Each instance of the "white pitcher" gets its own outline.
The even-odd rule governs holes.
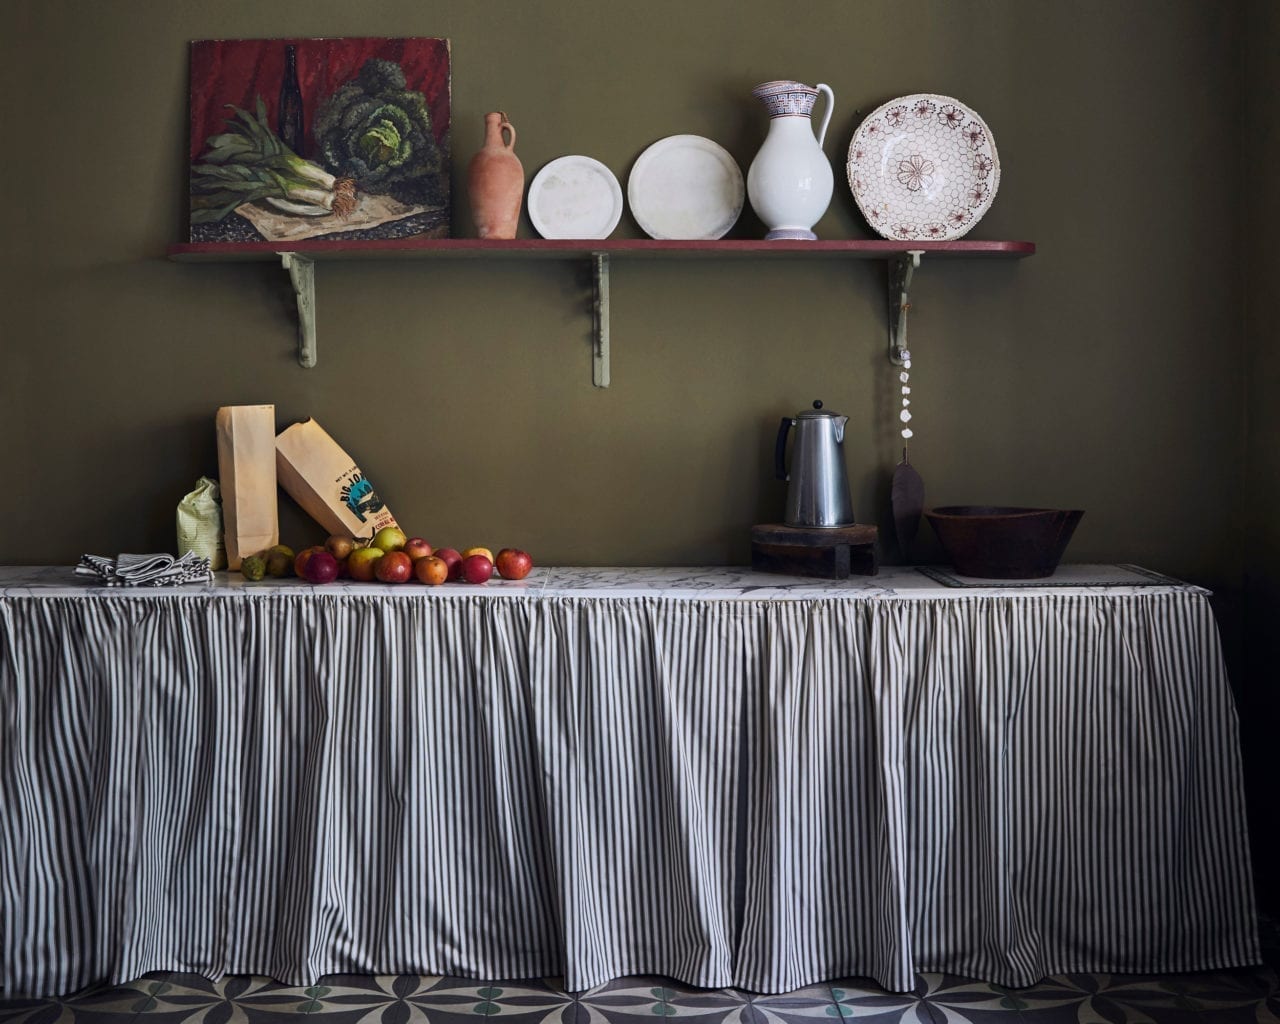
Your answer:
[[[747,178],[747,191],[752,208],[769,229],[765,239],[817,239],[811,227],[822,217],[830,203],[833,191],[833,173],[822,147],[833,110],[834,97],[831,89],[825,84],[810,86],[791,81],[770,81],[754,87],[751,94],[764,103],[770,115],[770,127],[764,143],[749,167]],[[826,95],[825,111],[816,139],[811,125],[811,114],[819,93]]]

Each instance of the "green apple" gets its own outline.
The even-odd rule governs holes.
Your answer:
[[[398,551],[404,548],[407,538],[406,534],[397,527],[383,527],[377,531],[371,541],[370,546],[378,548],[385,552]]]
[[[347,568],[350,578],[364,582],[372,582],[375,578],[375,563],[386,554],[381,548],[369,546],[354,549],[347,559]]]

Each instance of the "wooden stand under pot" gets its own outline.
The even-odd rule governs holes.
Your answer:
[[[879,529],[873,525],[856,525],[832,528],[811,528],[793,527],[780,524],[765,524],[752,526],[752,568],[757,570],[831,579],[845,579],[852,575],[876,575],[878,571],[877,538]]]

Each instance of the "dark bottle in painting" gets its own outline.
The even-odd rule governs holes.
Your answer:
[[[303,112],[301,92],[298,79],[296,61],[296,46],[288,44],[285,48],[286,58],[279,99],[277,128],[279,137],[295,154],[302,155],[303,133]]]

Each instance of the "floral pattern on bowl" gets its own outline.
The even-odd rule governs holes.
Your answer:
[[[847,162],[848,182],[855,201],[873,231],[888,239],[942,241],[960,238],[973,228],[990,207],[999,186],[1000,166],[993,135],[981,117],[954,98],[932,94],[919,94],[894,99],[876,109],[857,127],[849,146]]]

